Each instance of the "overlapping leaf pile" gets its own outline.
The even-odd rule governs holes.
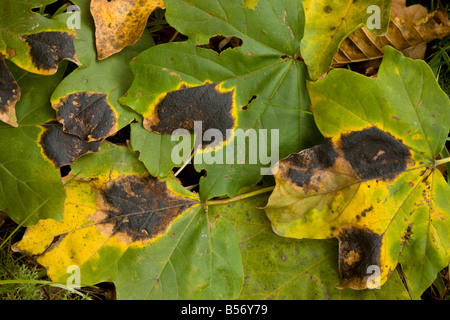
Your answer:
[[[34,255],[55,283],[69,280],[71,265],[79,267],[82,285],[113,281],[119,299],[416,299],[431,284],[439,271],[450,263],[450,188],[436,166],[449,159],[436,160],[450,131],[450,100],[440,89],[429,67],[422,61],[413,61],[387,46],[378,79],[370,79],[347,70],[331,70],[323,80],[314,81],[327,72],[343,38],[367,22],[366,6],[377,4],[382,11],[381,33],[387,30],[390,1],[296,1],[292,0],[226,1],[196,0],[136,1],[73,0],[80,10],[81,28],[69,31],[64,23],[72,14],[63,12],[50,19],[30,10],[43,3],[35,1],[21,7],[21,19],[37,22],[26,31],[13,29],[8,22],[1,31],[0,81],[1,89],[0,128],[0,209],[17,222],[29,227],[15,249]],[[149,16],[156,7],[166,7],[166,21],[188,40],[155,45],[145,27]],[[52,71],[35,60],[32,37],[39,32],[62,32],[70,54],[64,55],[53,42]],[[198,186],[184,187],[173,172],[192,158],[195,171],[203,173]],[[131,129],[130,142],[125,146],[104,141],[129,124]],[[173,151],[180,141],[188,143],[180,164],[174,160]],[[283,158],[274,168],[275,183],[263,176],[279,158]],[[66,61],[55,67],[63,58],[75,62],[65,75]],[[70,166],[70,174],[61,179],[59,168]],[[373,266],[380,270],[380,279],[372,275]],[[171,135],[176,129],[182,129],[183,135]],[[220,145],[212,138],[224,138]]]

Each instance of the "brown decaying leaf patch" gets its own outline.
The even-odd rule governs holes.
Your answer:
[[[336,67],[355,62],[378,60],[369,66],[377,68],[384,53],[384,46],[389,45],[400,51],[406,56],[415,59],[423,59],[425,54],[427,44],[433,40],[437,39],[441,39],[450,34],[450,21],[445,10],[440,8],[429,14],[426,8],[418,4],[407,7],[406,0],[393,0],[391,7],[391,14],[389,27],[387,33],[382,36],[375,36],[365,27],[356,31],[341,43],[339,50],[333,60],[333,66]]]
[[[107,182],[96,194],[96,199],[98,211],[94,215],[93,219],[96,223],[97,229],[104,234],[111,236],[115,236],[121,241],[128,245],[133,242],[139,242],[144,244],[158,236],[164,234],[176,218],[188,209],[199,203],[192,199],[186,198],[173,194],[167,186],[165,182],[149,175],[141,176],[128,175],[130,176],[120,176],[118,179]]]
[[[292,154],[279,162],[279,170],[277,174],[279,178],[289,183],[294,187],[303,191],[305,195],[311,192],[311,195],[326,194],[337,192],[353,185],[374,179],[382,181],[391,181],[408,168],[414,164],[408,147],[388,133],[375,127],[371,127],[363,130],[343,134],[336,140],[327,139],[323,144],[304,150],[297,154]],[[368,276],[367,272],[370,265],[380,266],[380,250],[382,243],[382,236],[364,227],[355,225],[343,225],[333,230],[329,236],[339,239],[339,270],[343,281],[338,288],[346,288],[361,289],[366,288]],[[372,207],[361,208],[361,212],[356,216],[357,220],[371,213],[374,208]]]

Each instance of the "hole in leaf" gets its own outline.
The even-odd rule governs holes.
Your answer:
[[[177,176],[181,183],[184,187],[188,187],[196,185],[198,185],[194,188],[190,190],[198,192],[199,188],[198,187],[199,182],[201,177],[206,177],[206,170],[204,170],[204,169],[199,172],[196,171],[193,164],[188,164]],[[177,172],[179,168],[174,168],[173,171],[175,173]]]
[[[66,176],[71,172],[71,168],[70,165],[65,165],[60,168],[60,173],[61,177],[65,177]]]
[[[55,236],[50,244],[43,253],[53,250],[54,247],[58,246],[61,242],[68,234],[69,233],[64,233]]]
[[[130,125],[127,125],[115,133],[114,135],[107,138],[105,139],[108,141],[115,144],[124,145],[126,146],[128,141],[130,140]]]
[[[243,111],[244,110],[247,110],[249,105],[253,102],[252,101],[256,99],[258,97],[255,95],[253,95],[249,101],[248,100],[247,104],[241,107]]]
[[[209,39],[209,43],[204,45],[198,45],[198,47],[209,49],[211,49],[215,51],[220,55],[220,53],[227,49],[231,48],[232,49],[237,48],[242,46],[243,42],[243,40],[237,37],[232,36],[230,37],[226,37],[222,35],[217,35]]]

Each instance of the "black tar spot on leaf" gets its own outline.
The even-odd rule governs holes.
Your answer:
[[[339,269],[342,279],[342,287],[346,282],[351,283],[357,287],[361,285],[364,287],[366,283],[361,283],[368,276],[367,271],[368,267],[372,265],[380,266],[380,251],[382,240],[382,236],[378,234],[374,233],[367,229],[364,229],[352,226],[343,229],[338,235],[339,243]]]
[[[63,124],[65,132],[75,135],[85,141],[96,141],[104,139],[115,131],[116,117],[111,107],[108,103],[107,95],[98,93],[80,92],[71,94],[61,99],[58,105],[56,105],[58,121]]]
[[[20,89],[18,85],[13,76],[9,70],[3,58],[0,55],[0,112],[6,112],[8,107],[15,104],[15,103],[20,97]]]
[[[100,147],[101,141],[87,142],[83,141],[79,137],[68,134],[63,131],[62,125],[57,122],[51,122],[44,125],[43,126],[45,130],[41,136],[39,143],[41,146],[46,157],[50,159],[55,166],[55,167],[60,168],[66,165],[70,165],[79,157],[84,154],[92,152],[98,152]]]
[[[155,123],[151,123],[150,130],[157,133],[164,134],[171,134],[177,129],[185,129],[192,133],[194,132],[194,121],[202,121],[202,128],[203,132],[211,128],[220,130],[224,138],[226,137],[226,129],[230,129],[234,127],[235,123],[232,113],[233,105],[233,91],[221,92],[217,89],[218,83],[204,85],[190,88],[185,88],[175,91],[169,92],[163,100],[157,105],[158,118],[159,122]]]
[[[361,216],[364,217],[370,212],[374,209],[372,205],[370,207],[365,209],[361,212]]]
[[[288,179],[298,186],[301,187],[310,183],[311,178],[315,173],[316,170],[326,169],[332,167],[338,155],[338,154],[333,147],[331,140],[327,139],[324,143],[302,151],[296,154],[292,154],[282,161],[289,167],[288,174]]]
[[[404,171],[407,166],[407,161],[410,156],[410,152],[407,146],[389,134],[375,127],[364,129],[364,130],[352,132],[341,137],[341,143],[345,158],[352,166],[356,171],[358,176],[362,179],[370,179],[382,177],[391,177]]]
[[[170,192],[165,182],[148,175],[141,177],[129,175],[121,177],[106,184],[104,188],[100,193],[101,200],[100,203],[101,210],[107,215],[103,221],[101,221],[99,227],[105,224],[113,224],[113,233],[123,233],[130,237],[134,241],[151,239],[160,234],[164,233],[172,223],[174,219],[186,210],[197,203],[195,200],[180,197]]]
[[[74,36],[64,32],[50,31],[52,32],[43,32],[21,36],[27,43],[30,47],[30,55],[33,62],[36,67],[41,70],[56,70],[60,62],[65,59],[76,60],[74,43],[73,42]]]

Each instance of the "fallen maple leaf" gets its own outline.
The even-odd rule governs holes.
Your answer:
[[[432,283],[437,273],[450,262],[450,239],[447,231],[450,227],[450,205],[448,196],[450,188],[437,168],[436,158],[443,147],[449,131],[450,101],[446,95],[438,86],[428,65],[422,61],[412,61],[390,47],[386,47],[384,59],[377,79],[371,79],[344,69],[333,69],[326,78],[308,85],[317,125],[327,139],[325,143],[289,156],[279,162],[279,170],[275,175],[276,186],[265,209],[275,232],[285,237],[322,239],[335,238],[339,239],[339,269],[342,277],[341,288],[363,289],[373,285],[371,267],[378,267],[378,284],[382,285],[395,270],[398,261],[403,258],[402,265],[407,281],[413,284],[412,293],[416,297]]]

